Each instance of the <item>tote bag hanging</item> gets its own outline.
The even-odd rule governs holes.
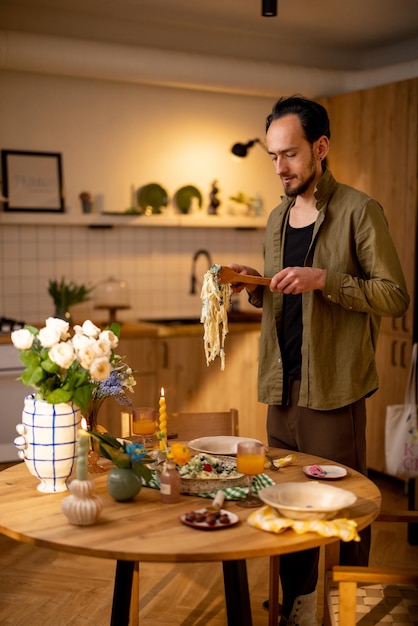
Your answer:
[[[405,394],[404,404],[388,406],[386,412],[385,437],[385,447],[386,467],[389,474],[406,480],[418,476],[418,445],[417,412],[417,344],[413,345],[411,362]]]

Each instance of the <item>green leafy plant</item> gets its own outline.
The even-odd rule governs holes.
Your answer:
[[[255,198],[247,196],[247,195],[242,192],[236,192],[238,193],[234,196],[229,196],[229,199],[234,201],[240,204],[244,204],[250,206],[255,200]]]
[[[90,287],[88,288],[83,285],[78,285],[73,282],[66,283],[63,277],[60,282],[53,280],[49,280],[48,292],[51,296],[54,302],[56,309],[58,309],[66,311],[71,306],[75,304],[87,301],[91,298],[89,296],[95,287]]]
[[[93,431],[89,434],[100,443],[100,455],[112,461],[115,466],[124,469],[132,469],[134,473],[147,482],[151,479],[152,473],[148,465],[155,462],[148,454],[145,448],[142,444],[117,439],[108,433],[101,433]]]

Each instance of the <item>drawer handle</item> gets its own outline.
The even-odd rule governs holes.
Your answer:
[[[391,356],[391,362],[392,366],[396,367],[397,366],[396,357],[396,347],[398,342],[395,339],[392,343]]]
[[[402,342],[401,347],[401,361],[400,366],[405,369],[406,369],[405,354],[407,345],[406,342]]]
[[[162,368],[167,369],[168,369],[169,365],[169,349],[167,341],[163,341],[161,345],[162,347]]]

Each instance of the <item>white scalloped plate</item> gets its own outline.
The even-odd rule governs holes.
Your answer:
[[[189,447],[198,452],[208,453],[209,454],[214,455],[235,456],[237,452],[237,445],[241,442],[255,442],[260,443],[258,440],[250,438],[231,436],[208,436],[195,439],[188,442]]]

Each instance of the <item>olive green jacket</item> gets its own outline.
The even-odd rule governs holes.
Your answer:
[[[302,351],[302,375],[299,405],[319,410],[329,410],[347,405],[374,392],[379,385],[375,362],[375,352],[381,316],[401,317],[408,308],[409,297],[397,253],[389,233],[386,219],[380,205],[366,194],[337,182],[327,169],[318,182],[315,192],[318,214],[311,242],[304,265],[326,269],[326,283],[323,291],[317,290],[302,294],[303,326]],[[280,329],[283,296],[277,292],[272,293],[268,287],[259,287],[248,296],[254,306],[263,307],[259,364],[259,401],[268,404],[282,404],[283,380],[282,361],[276,329],[276,321]],[[283,268],[283,239],[293,198],[283,197],[280,205],[273,210],[268,219],[264,242],[265,275],[271,277]]]

